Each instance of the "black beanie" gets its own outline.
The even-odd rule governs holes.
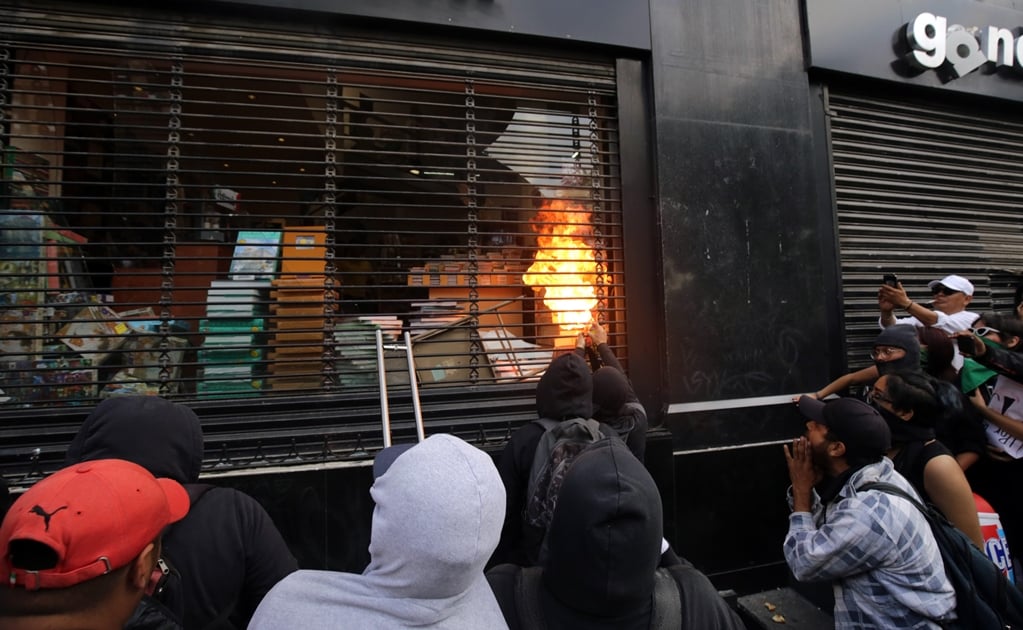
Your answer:
[[[900,324],[887,327],[874,339],[873,346],[889,346],[903,349],[906,353],[904,357],[893,361],[883,362],[875,360],[874,362],[880,374],[886,374],[898,370],[912,371],[916,372],[921,371],[920,356],[920,345],[916,326],[907,324]]]

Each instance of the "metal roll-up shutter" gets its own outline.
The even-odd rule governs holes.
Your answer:
[[[0,137],[4,144],[0,293],[0,415],[94,403],[121,392],[154,394],[244,413],[247,404],[266,410],[300,400],[338,400],[338,416],[377,417],[378,380],[374,338],[378,328],[389,345],[411,332],[423,404],[434,416],[470,416],[502,396],[527,396],[557,347],[573,346],[578,327],[592,316],[606,323],[615,350],[627,363],[614,66],[611,58],[540,54],[482,44],[387,40],[316,24],[136,9],[90,8],[85,4],[0,2],[7,19],[0,41]],[[407,391],[409,378],[402,354],[391,348],[384,361],[392,391]],[[294,431],[276,437],[295,443]]]
[[[897,274],[913,300],[929,303],[928,281],[955,272],[973,281],[977,289],[969,310],[980,312],[993,309],[1008,312],[1023,263],[1023,224],[1020,213],[1020,195],[1023,190],[1023,117],[942,103],[939,99],[919,100],[844,90],[831,86],[827,91],[827,109],[833,167],[849,367],[869,366],[869,345],[878,332],[877,289],[885,272]]]

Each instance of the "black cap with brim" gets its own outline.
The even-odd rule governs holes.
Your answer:
[[[827,427],[830,434],[837,440],[845,444],[847,454],[854,456],[862,455],[871,457],[884,455],[891,446],[891,433],[886,421],[875,408],[859,400],[852,398],[838,398],[825,403],[808,396],[801,396],[798,402],[798,408],[804,416]]]

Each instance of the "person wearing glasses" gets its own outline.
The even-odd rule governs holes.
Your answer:
[[[982,550],[984,542],[972,489],[963,470],[951,452],[935,435],[935,428],[943,412],[936,379],[920,372],[897,371],[880,376],[869,391],[868,402],[878,410],[891,431],[891,447],[887,453],[897,471],[907,479],[927,502],[934,504],[948,520],[970,538]]]
[[[935,327],[950,334],[968,329],[978,320],[979,314],[966,310],[974,295],[974,285],[964,277],[957,275],[949,275],[939,280],[933,280],[928,285],[932,295],[931,303],[933,310],[909,298],[901,282],[895,282],[896,287],[884,284],[879,288],[878,301],[880,312],[879,324],[882,329],[897,324],[909,324],[919,327]],[[908,317],[896,318],[894,312],[896,308],[904,310]]]
[[[1023,550],[1023,428],[1023,384],[1019,375],[1023,365],[1023,321],[1013,316],[985,313],[983,317],[986,326],[956,335],[956,340],[967,360],[961,373],[961,385],[985,423],[989,455],[968,471],[968,478],[975,491],[986,499],[999,514],[1013,556],[1018,558]]]
[[[916,327],[903,324],[889,327],[881,331],[875,339],[870,354],[873,365],[844,375],[832,381],[818,391],[806,395],[821,400],[833,394],[837,394],[853,386],[871,384],[882,374],[898,370],[920,370],[920,345]],[[798,395],[791,400],[798,402]]]
[[[834,394],[839,394],[853,386],[874,384],[881,376],[898,371],[924,373],[930,371],[930,360],[945,351],[951,356],[951,342],[944,333],[935,329],[919,328],[906,324],[898,324],[882,330],[875,339],[870,355],[874,365],[841,376],[815,392],[806,395],[812,398],[822,400]],[[938,438],[953,454],[960,467],[965,470],[974,464],[984,455],[986,440],[981,420],[954,383],[937,380],[935,386],[943,411],[936,421],[935,429]],[[927,361],[922,361],[923,347],[920,341],[921,335],[929,340]],[[944,344],[935,343],[939,336]],[[799,402],[797,395],[792,402]]]

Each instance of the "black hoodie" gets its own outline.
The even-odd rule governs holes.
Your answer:
[[[489,565],[507,562],[529,567],[536,563],[543,531],[526,523],[523,517],[530,471],[536,449],[545,428],[536,422],[529,422],[515,431],[498,457],[496,464],[506,491],[506,514],[500,542]],[[575,418],[592,419],[593,401],[592,377],[589,366],[583,358],[572,352],[554,358],[538,382],[536,392],[536,406],[538,417],[558,421]],[[613,434],[613,429],[602,424],[602,431]]]
[[[205,628],[224,611],[233,608],[228,620],[237,628],[244,628],[256,607],[269,589],[285,576],[297,569],[297,563],[269,516],[255,500],[242,492],[229,488],[215,488],[205,493],[184,519],[170,528],[163,538],[163,551],[183,577],[184,629]],[[69,446],[64,464],[107,458],[125,459],[143,466],[156,476],[172,478],[181,483],[195,483],[198,479],[203,457],[203,437],[199,419],[190,408],[158,397],[140,396],[119,396],[102,401],[85,420]],[[228,628],[233,626],[221,624],[212,627]]]
[[[552,630],[603,629],[628,630],[649,629],[655,573],[662,558],[662,504],[658,490],[650,474],[617,437],[608,437],[590,446],[577,457],[565,477],[548,534],[539,591],[540,608],[547,627]],[[707,579],[696,571],[689,571],[684,579],[686,590],[682,617],[683,627],[704,630],[744,627]],[[532,628],[528,620],[519,619],[516,603],[516,576],[521,568],[503,564],[488,571],[488,578],[511,629]]]

